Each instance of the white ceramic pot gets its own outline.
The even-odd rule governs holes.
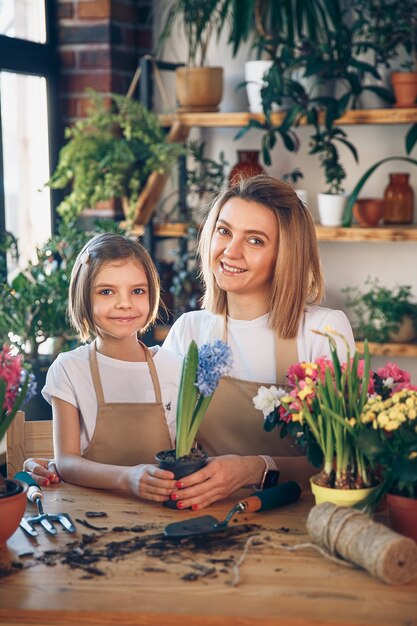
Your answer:
[[[273,60],[254,60],[245,62],[245,72],[246,90],[249,103],[249,111],[252,113],[263,113],[261,94],[261,89],[264,84],[264,77],[273,64]],[[278,110],[278,105],[273,105],[273,110]]]
[[[342,225],[344,212],[347,201],[347,194],[334,194],[318,193],[318,207],[320,222],[323,226],[337,227]]]

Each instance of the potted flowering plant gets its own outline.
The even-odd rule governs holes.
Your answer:
[[[207,454],[195,443],[197,434],[214,392],[218,385],[221,377],[227,374],[231,366],[232,359],[230,347],[221,340],[216,340],[212,343],[204,344],[198,349],[196,342],[191,342],[183,363],[178,399],[176,418],[176,448],[172,450],[165,450],[157,453],[156,458],[161,468],[172,471],[177,479],[201,469],[207,463]],[[176,502],[170,503],[169,501],[164,505],[176,508]]]
[[[34,394],[36,386],[33,375],[28,373],[22,366],[22,357],[18,355],[13,355],[9,346],[5,344],[0,352],[0,442],[2,441],[8,428],[24,401],[26,401]],[[25,510],[27,485],[18,480],[6,479],[0,473],[0,548],[16,529]]]
[[[327,337],[330,345],[331,359],[319,358],[312,363],[301,362],[290,367],[288,371],[289,392],[282,389],[261,390],[254,399],[255,406],[264,412],[264,429],[271,430],[276,426],[280,427],[280,436],[291,434],[306,450],[308,460],[315,466],[322,467],[320,473],[310,479],[317,503],[329,499],[337,504],[353,504],[368,496],[377,483],[372,461],[357,444],[358,436],[368,428],[360,419],[370,394],[379,393],[386,398],[391,396],[400,384],[397,376],[394,383],[391,376],[385,377],[387,370],[382,368],[376,372],[371,371],[369,352],[366,340],[364,359],[360,359],[357,352],[351,359],[346,339],[335,331],[329,329],[324,333],[314,331]],[[340,363],[334,336],[338,336],[346,342],[348,357],[346,363]],[[410,379],[407,374],[398,369],[405,381]],[[265,402],[266,393],[270,393],[270,403]]]
[[[392,381],[395,392],[387,397],[380,393],[370,398],[363,408],[360,419],[365,428],[359,435],[357,441],[359,449],[372,461],[379,466],[382,480],[380,486],[373,496],[370,504],[375,506],[386,493],[391,524],[393,528],[417,541],[417,387],[410,385],[410,379],[394,364],[388,364],[384,372],[387,380]]]

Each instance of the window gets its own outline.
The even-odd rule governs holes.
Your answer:
[[[51,167],[56,161],[57,148],[56,143],[58,133],[53,129],[51,121],[56,119],[56,53],[48,31],[53,3],[42,0],[0,0],[0,178],[3,184],[0,188],[0,235],[9,230],[18,240],[21,266],[34,257],[37,245],[41,244],[50,236],[53,226],[50,190],[44,186],[50,175]],[[8,258],[8,273],[14,270]]]

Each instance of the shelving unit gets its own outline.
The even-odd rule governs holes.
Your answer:
[[[335,228],[322,226],[317,223],[316,230],[318,240],[322,242],[368,242],[372,243],[401,242],[412,242],[417,243],[417,225],[405,226],[396,226],[364,227],[354,226],[347,228],[339,227]],[[192,113],[178,112],[158,116],[165,127],[171,127],[174,123],[184,130],[192,127],[211,128],[241,128],[247,126],[251,120],[263,121],[263,115],[243,112]],[[340,125],[378,125],[411,124],[417,122],[417,108],[390,108],[384,109],[351,110],[335,122]],[[371,354],[377,356],[396,356],[417,357],[417,344],[383,344],[371,343],[369,346]],[[186,233],[186,225],[160,224],[155,226],[159,236],[181,236],[179,232],[182,227]],[[169,326],[157,326],[154,331],[154,336],[157,341],[163,341],[169,330]],[[278,112],[272,115],[273,124],[279,124],[285,113]],[[363,351],[363,342],[357,342],[357,348],[359,352]],[[300,124],[304,124],[306,120],[302,120]]]
[[[166,127],[171,126],[176,120],[181,126],[192,127],[212,128],[227,127],[242,127],[247,126],[250,120],[256,120],[262,122],[265,117],[261,114],[256,114],[245,112],[234,112],[190,113],[176,112],[172,114],[163,114],[159,116],[161,123]],[[373,109],[353,110],[349,111],[335,122],[340,125],[364,125],[374,124],[379,125],[386,124],[408,124],[417,122],[417,108],[390,108],[388,109]],[[274,124],[279,124],[282,120],[285,113],[279,113],[272,114],[271,119]]]

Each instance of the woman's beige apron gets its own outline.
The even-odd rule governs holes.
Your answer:
[[[303,452],[291,437],[287,436],[281,440],[278,429],[268,432],[263,429],[263,413],[254,407],[253,399],[257,394],[260,386],[270,387],[271,383],[247,381],[227,376],[221,379],[218,387],[214,393],[198,434],[198,441],[210,456],[216,456],[230,454],[248,455],[289,456],[302,456]],[[296,338],[287,340],[275,337],[276,386],[287,387],[286,373],[289,366],[298,361]]]
[[[143,403],[113,402],[105,403],[97,359],[96,347],[94,342],[90,345],[89,354],[90,369],[98,405],[96,424],[92,439],[82,456],[90,460],[107,464],[130,466],[145,463],[154,463],[156,451],[173,448],[166,420],[159,382],[152,356],[147,347],[142,344],[153,385],[156,401]]]

